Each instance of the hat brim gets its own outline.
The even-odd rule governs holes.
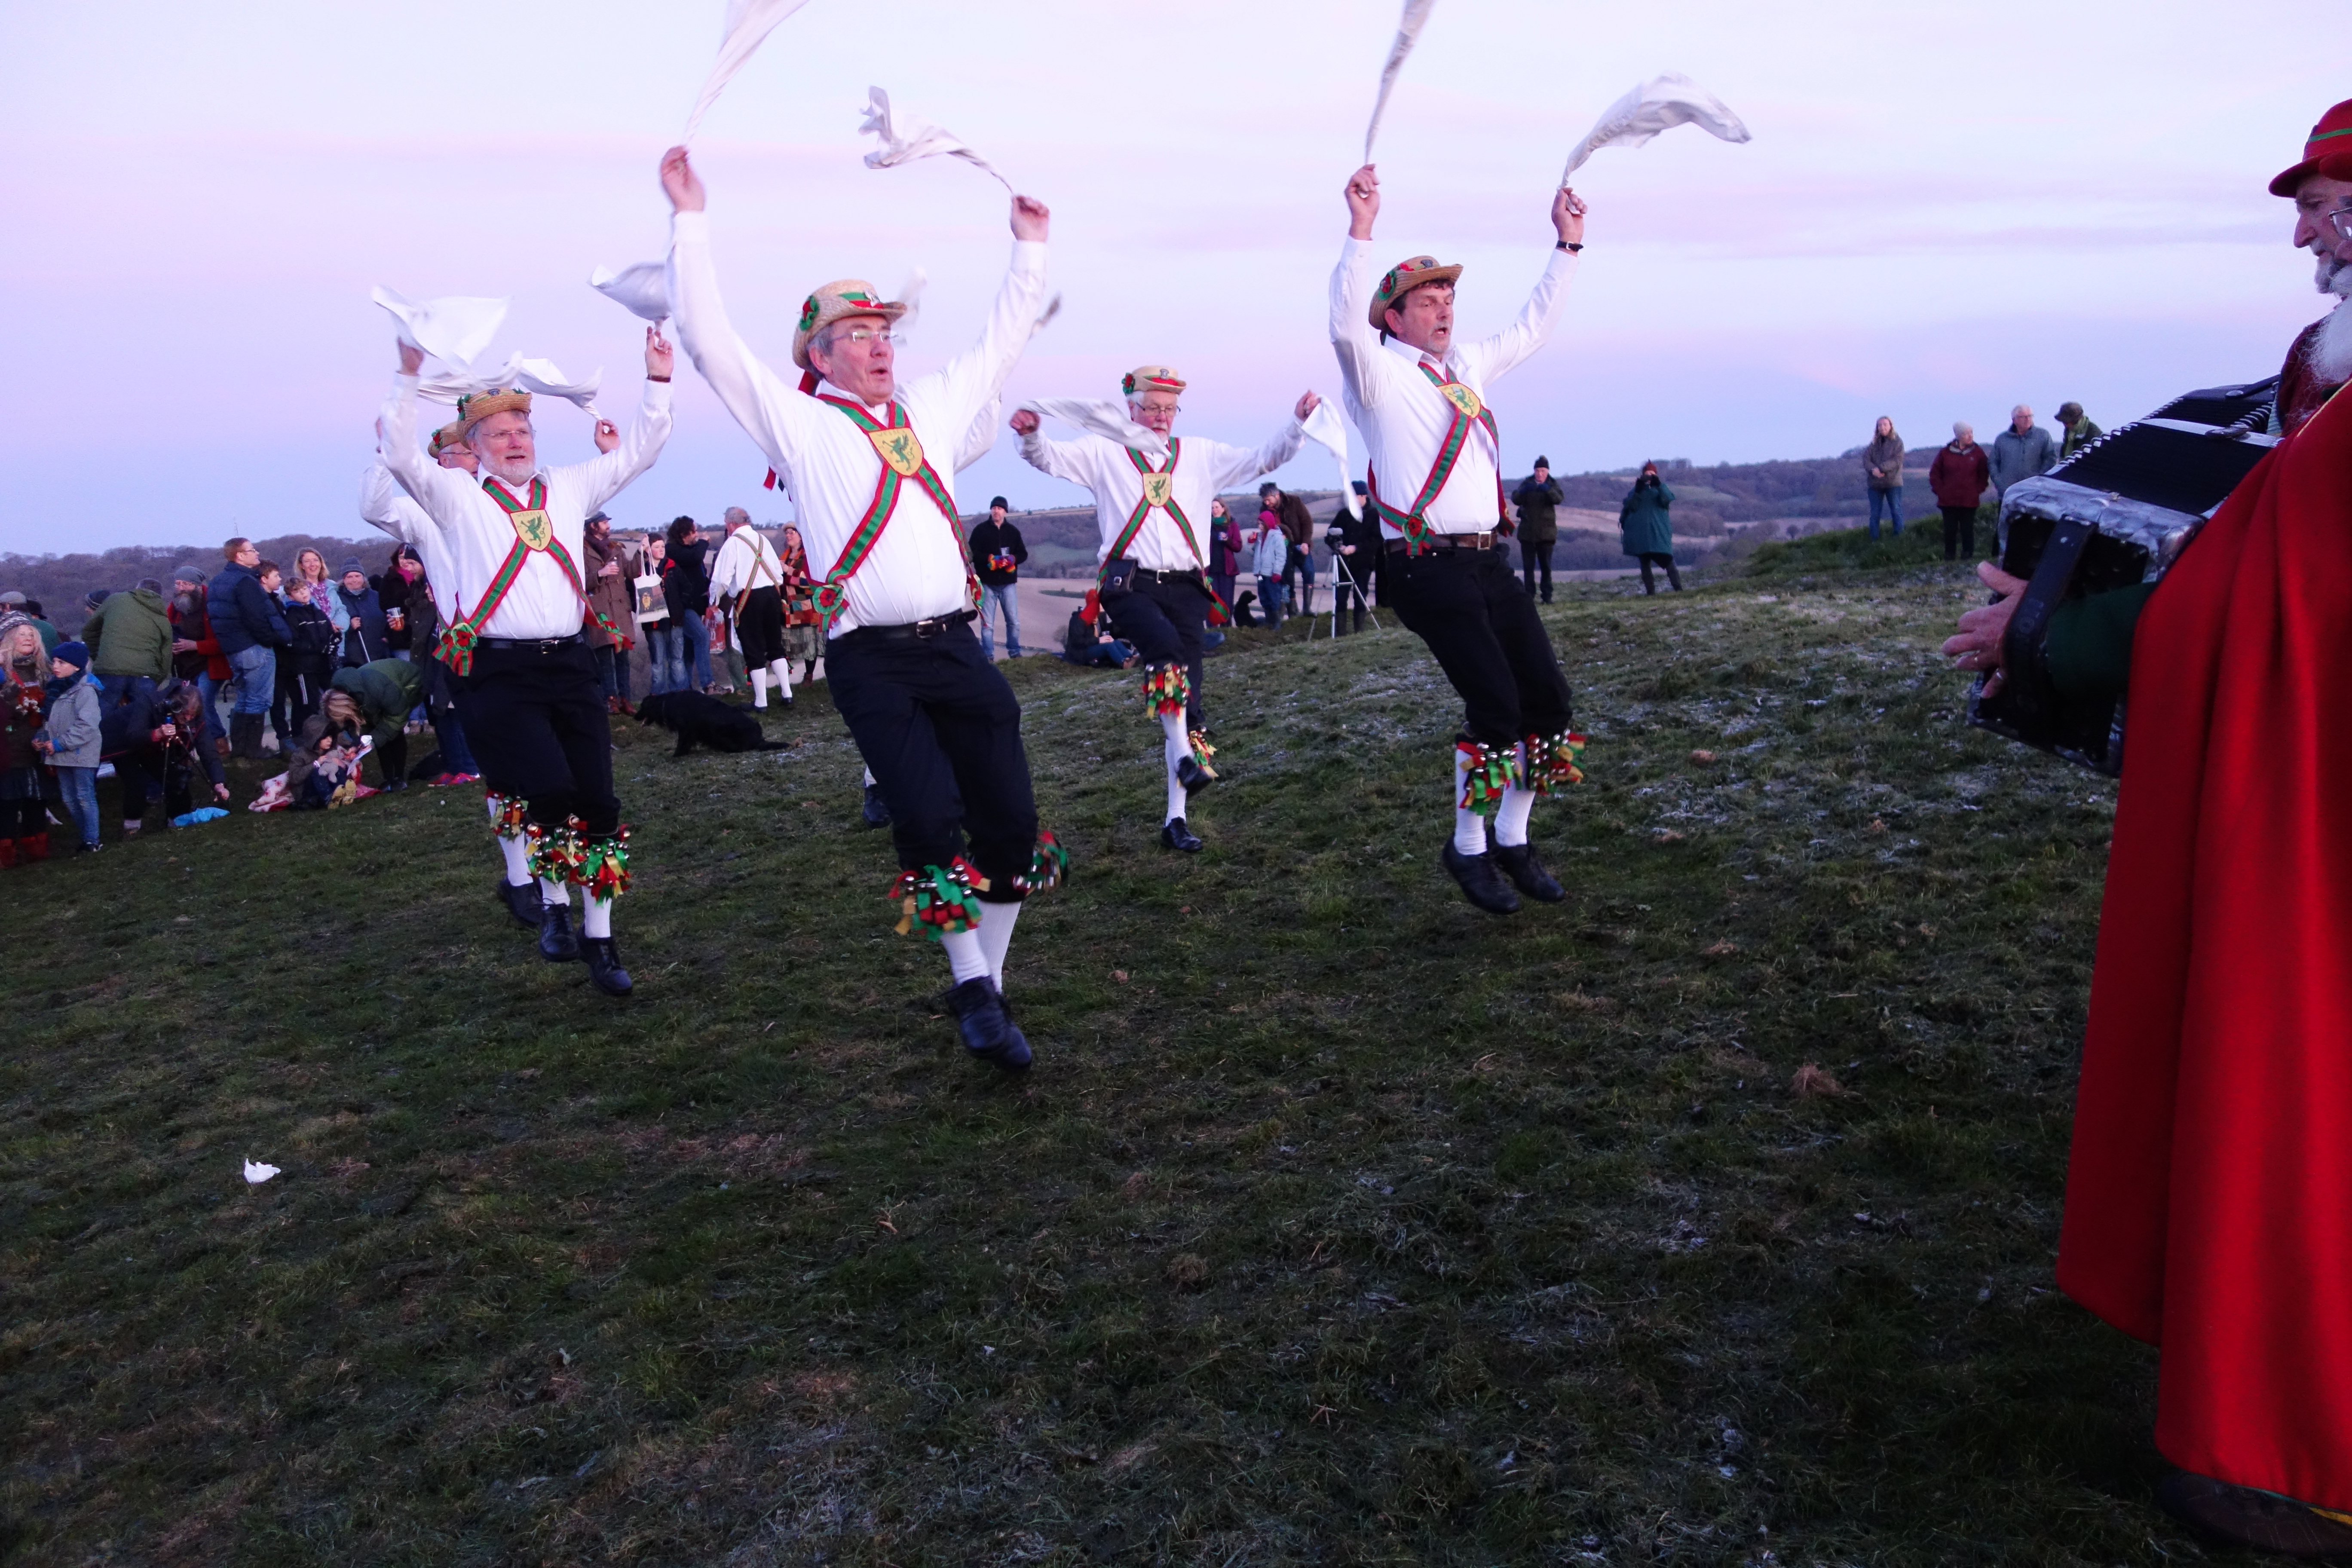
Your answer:
[[[2294,198],[2305,180],[2315,174],[2340,180],[2352,180],[2352,150],[2332,151],[2319,156],[2307,158],[2280,174],[2268,184],[2269,193],[2277,196]]]
[[[877,317],[893,323],[903,318],[910,308],[903,301],[885,301],[870,305],[863,305],[829,314],[821,312],[818,320],[805,331],[795,331],[792,348],[792,359],[796,366],[803,371],[813,371],[814,367],[807,356],[808,343],[818,334],[837,322],[859,317]]]
[[[1375,297],[1368,310],[1369,322],[1377,331],[1386,331],[1385,313],[1417,289],[1433,284],[1455,282],[1464,269],[1463,264],[1449,264],[1433,268],[1415,275],[1410,287],[1391,297]]]

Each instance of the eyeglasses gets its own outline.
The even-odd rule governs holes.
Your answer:
[[[842,340],[856,347],[863,347],[877,340],[896,345],[905,341],[901,335],[886,330],[856,328],[841,334]]]
[[[2336,210],[2326,215],[2328,222],[2335,231],[2339,240],[2352,239],[2352,206]]]

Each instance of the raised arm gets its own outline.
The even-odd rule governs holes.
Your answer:
[[[379,462],[427,514],[435,519],[453,515],[475,480],[461,470],[446,469],[425,457],[415,438],[415,408],[421,353],[404,344],[400,347],[401,367],[379,418]]]
[[[793,432],[801,418],[813,417],[819,405],[794,392],[758,360],[732,326],[719,291],[709,248],[705,192],[682,147],[674,147],[663,157],[660,177],[675,210],[667,283],[679,342],[719,399],[779,470],[787,474],[798,444]]]
[[[1572,191],[1563,186],[1552,194],[1550,217],[1557,242],[1528,300],[1513,322],[1499,333],[1458,351],[1470,377],[1486,384],[1503,375],[1533,354],[1549,339],[1565,300],[1568,284],[1573,274],[1582,243],[1586,205]]]
[[[550,471],[551,480],[578,486],[583,511],[593,512],[654,463],[665,444],[672,424],[671,405],[673,350],[655,327],[646,328],[646,378],[638,415],[614,448],[589,461]]]
[[[1214,489],[1221,492],[1235,485],[1267,473],[1289,461],[1302,447],[1306,438],[1303,422],[1321,400],[1311,391],[1301,397],[1294,416],[1271,437],[1255,450],[1219,443],[1210,443]]]
[[[1367,309],[1370,297],[1372,222],[1379,209],[1378,180],[1372,165],[1367,164],[1351,175],[1345,192],[1351,216],[1349,234],[1330,283],[1330,336],[1345,382],[1359,408],[1371,408],[1380,402],[1381,337],[1369,322]]]
[[[1041,471],[1093,489],[1098,482],[1097,455],[1093,448],[1109,444],[1088,433],[1073,441],[1057,441],[1044,437],[1034,416],[1024,409],[1016,414],[1013,428],[1021,432],[1019,448],[1023,458]],[[1027,415],[1025,430],[1020,421],[1022,415]]]
[[[998,395],[1032,336],[1043,305],[1046,280],[1046,241],[1051,216],[1044,205],[1023,195],[1013,202],[1012,226],[1015,240],[1008,270],[978,342],[908,389],[909,401],[938,399],[932,409],[959,429],[970,429],[969,422]]]

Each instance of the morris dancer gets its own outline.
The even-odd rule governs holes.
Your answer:
[[[1010,1072],[1026,1068],[1032,1050],[1002,1000],[1004,957],[1023,898],[1059,880],[1067,856],[1038,826],[1015,699],[970,629],[979,596],[952,492],[929,454],[950,466],[1029,340],[1044,292],[1047,209],[1026,196],[1013,200],[1013,262],[979,343],[931,374],[900,388],[895,378],[892,325],[906,310],[857,279],[826,283],[804,299],[791,351],[803,374],[797,390],[762,365],[729,323],[709,256],[704,188],[681,146],[664,155],[660,177],[674,209],[669,290],[683,346],[724,404],[789,484],[813,563],[831,563],[814,599],[827,627],[826,664],[833,697],[887,803],[902,872],[890,890],[913,921],[941,941],[956,983],[948,998],[968,1051]]]
[[[728,604],[753,693],[753,708],[768,708],[768,684],[772,676],[786,708],[794,701],[789,662],[786,656],[782,599],[782,566],[773,549],[751,524],[746,510],[730,506],[724,513],[725,538],[710,564],[710,591],[714,604],[723,601]]]
[[[402,344],[399,376],[383,409],[380,458],[418,506],[443,563],[424,554],[429,577],[446,596],[446,624],[434,654],[455,674],[487,778],[524,801],[528,868],[541,879],[540,950],[550,963],[585,958],[593,983],[608,994],[625,997],[634,987],[611,936],[612,900],[629,887],[627,834],[613,788],[607,709],[584,634],[589,598],[578,567],[585,519],[652,464],[669,433],[672,349],[651,329],[646,347],[646,386],[639,416],[614,450],[585,463],[550,469],[537,461],[530,395],[513,390],[478,394],[460,405],[464,438],[486,478],[428,463],[414,437],[419,351]],[[583,926],[575,939],[565,884],[583,889]]]
[[[1551,903],[1568,895],[1539,862],[1528,833],[1533,799],[1579,782],[1583,737],[1571,731],[1570,694],[1537,609],[1494,546],[1503,509],[1496,424],[1484,399],[1486,385],[1529,357],[1549,339],[1582,243],[1585,205],[1564,186],[1551,199],[1557,245],[1525,309],[1501,334],[1462,347],[1453,342],[1454,281],[1463,269],[1421,255],[1399,263],[1372,284],[1370,243],[1381,202],[1375,169],[1368,163],[1349,179],[1349,236],[1332,279],[1330,333],[1342,374],[1346,406],[1370,447],[1370,498],[1380,521],[1397,608],[1406,626],[1423,639],[1466,705],[1450,784],[1456,821],[1441,859],[1475,906],[1496,915],[1517,911],[1521,893]],[[1496,817],[1491,852],[1484,817]]]
[[[401,488],[380,458],[364,473],[360,501],[361,519],[414,549],[425,566],[426,579],[442,625],[453,625],[464,613],[445,587],[452,564],[428,516]],[[485,772],[484,782],[488,819],[505,867],[496,894],[519,923],[536,931],[541,923],[541,898],[529,868],[524,831],[525,807],[521,796],[502,789],[495,776]],[[444,468],[476,475],[478,462],[465,441],[462,418],[435,430],[426,454]],[[462,735],[463,717],[454,711],[455,680],[445,664],[426,660],[427,682],[446,686],[441,707],[456,715],[455,729]],[[599,420],[593,436],[599,451],[608,453],[618,444],[618,430],[610,422]]]
[[[1213,782],[1202,700],[1203,626],[1211,617],[1223,624],[1231,615],[1208,584],[1202,537],[1213,499],[1220,491],[1272,470],[1295,456],[1306,437],[1301,423],[1321,402],[1312,390],[1302,395],[1286,426],[1255,451],[1203,439],[1187,445],[1171,433],[1186,383],[1168,365],[1144,365],[1126,374],[1121,384],[1131,419],[1167,442],[1164,460],[1090,433],[1067,442],[1045,439],[1036,412],[1022,408],[1011,417],[1025,460],[1045,472],[1086,487],[1095,495],[1101,552],[1098,568],[1099,602],[1142,656],[1144,704],[1164,729],[1167,808],[1160,840],[1167,849],[1192,853],[1203,847],[1187,823],[1188,796]]]

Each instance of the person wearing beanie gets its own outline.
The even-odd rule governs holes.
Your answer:
[[[1321,402],[1312,390],[1301,394],[1287,422],[1256,449],[1171,435],[1187,383],[1167,364],[1145,364],[1126,374],[1120,386],[1130,426],[1125,443],[1088,431],[1069,441],[1046,439],[1034,409],[1020,408],[1011,418],[1024,459],[1042,471],[1087,488],[1095,499],[1098,536],[1097,583],[1102,606],[1141,655],[1144,711],[1162,729],[1165,810],[1160,842],[1167,849],[1195,854],[1204,846],[1188,822],[1189,796],[1212,784],[1203,686],[1203,626],[1231,620],[1231,607],[1216,597],[1207,580],[1207,528],[1213,497],[1288,462],[1305,441],[1304,421]]]
[[[1530,475],[1514,491],[1510,499],[1517,515],[1517,537],[1520,551],[1523,585],[1531,595],[1539,594],[1539,603],[1549,604],[1552,601],[1551,556],[1557,539],[1557,509],[1565,500],[1559,483],[1551,477],[1548,458],[1537,456]]]
[[[1426,645],[1465,705],[1449,781],[1454,824],[1440,859],[1473,906],[1499,916],[1518,910],[1521,894],[1547,902],[1564,901],[1568,892],[1539,861],[1528,832],[1533,802],[1580,782],[1583,737],[1573,731],[1570,689],[1536,605],[1495,546],[1502,519],[1498,426],[1486,399],[1490,384],[1536,353],[1549,337],[1583,246],[1586,205],[1565,185],[1551,193],[1549,219],[1556,238],[1530,299],[1509,327],[1481,342],[1458,343],[1454,336],[1455,282],[1464,268],[1415,255],[1376,275],[1370,246],[1381,200],[1376,169],[1368,163],[1348,178],[1349,235],[1330,285],[1330,330],[1348,410],[1369,446],[1368,489],[1384,533],[1382,596]]]
[[[90,653],[84,642],[65,640],[50,650],[51,679],[46,683],[47,721],[31,741],[58,775],[62,800],[79,837],[79,852],[95,852],[100,845],[100,821],[95,781],[100,759],[101,692],[99,682],[89,675]]]
[[[1058,881],[1067,856],[1039,826],[1017,700],[971,630],[980,595],[952,489],[956,463],[1034,333],[1045,296],[1048,209],[1029,196],[1011,200],[1012,261],[978,342],[925,377],[899,383],[891,329],[908,310],[855,278],[823,284],[803,297],[789,351],[803,377],[796,387],[761,363],[730,322],[711,263],[706,191],[683,146],[663,155],[659,177],[674,211],[668,290],[682,343],[714,392],[789,486],[813,567],[824,566],[814,600],[828,636],[825,662],[831,694],[886,802],[901,873],[891,889],[907,919],[940,941],[955,983],[946,1000],[971,1058],[1013,1073],[1030,1066],[1031,1047],[1006,1011],[1002,988],[1005,956],[1024,898]]]
[[[424,559],[444,621],[430,652],[453,676],[468,745],[490,781],[521,803],[529,866],[540,882],[539,949],[547,962],[585,961],[591,983],[608,996],[628,996],[634,986],[613,938],[613,904],[629,887],[628,834],[614,786],[609,712],[583,628],[590,595],[582,573],[585,521],[654,463],[670,434],[672,351],[656,328],[646,331],[645,382],[638,416],[611,450],[585,463],[555,467],[539,460],[529,393],[498,387],[459,402],[463,442],[477,460],[476,473],[441,465],[421,447],[416,432],[421,349],[401,342],[398,373],[379,422],[379,459],[424,514],[413,526],[438,542]],[[569,889],[582,890],[582,928],[572,931]]]
[[[1020,529],[1010,521],[1007,500],[1001,495],[992,498],[986,518],[972,528],[969,542],[971,557],[982,588],[979,625],[984,658],[994,659],[994,620],[1003,617],[1008,658],[1022,658],[1018,610],[1018,571],[1029,557]]]
[[[0,869],[47,858],[48,847],[40,771],[43,756],[33,742],[41,728],[52,667],[32,618],[18,610],[0,615]]]

